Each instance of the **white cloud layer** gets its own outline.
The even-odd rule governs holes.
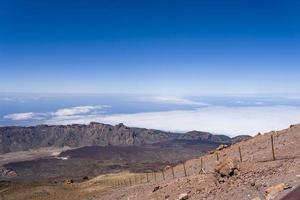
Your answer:
[[[231,136],[242,134],[248,134],[253,135],[259,132],[265,132],[273,130],[279,130],[287,127],[291,124],[295,124],[300,122],[300,107],[281,106],[263,107],[222,107],[213,106],[192,110],[183,110],[163,112],[154,112],[130,114],[102,115],[95,115],[69,116],[62,118],[54,117],[46,122],[52,124],[88,123],[93,121],[112,124],[123,123],[129,126],[132,126],[158,129],[168,131],[187,132],[185,131],[196,130],[206,131],[214,133],[227,134]]]
[[[7,115],[4,116],[5,119],[16,120],[14,121],[28,120],[33,118],[37,115],[35,113],[31,112],[28,112],[24,113],[15,113]]]
[[[154,97],[142,98],[143,101],[155,102],[160,103],[172,104],[185,105],[193,105],[204,106],[208,106],[209,104],[201,102],[194,101],[180,97],[172,96],[158,96]]]
[[[62,109],[58,109],[57,111],[49,113],[36,113],[32,112],[18,113],[14,113],[6,115],[2,118],[17,121],[21,121],[34,119],[38,120],[55,119],[59,121],[59,120],[72,119],[77,118],[75,119],[82,118],[84,114],[85,115],[89,115],[92,113],[98,113],[104,108],[108,107],[110,106],[102,105],[99,105],[95,106],[82,106],[67,108]]]
[[[52,114],[52,115],[57,116],[63,117],[64,116],[70,116],[74,115],[90,113],[92,111],[99,110],[106,106],[97,105],[99,106],[81,106],[69,108],[60,109],[53,113]]]

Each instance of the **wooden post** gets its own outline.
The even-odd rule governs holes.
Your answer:
[[[149,182],[149,176],[147,172],[146,174],[147,182]]]
[[[216,156],[218,162],[219,160],[219,153],[217,151]]]
[[[271,136],[271,140],[272,154],[272,158],[274,162],[276,158],[275,157],[274,144],[274,139],[272,134]]]
[[[201,156],[201,164],[200,165],[202,171],[203,168],[203,158]]]
[[[153,173],[155,182],[156,184],[156,172]]]
[[[174,180],[175,176],[173,166],[171,166],[172,174]]]
[[[135,176],[134,180],[135,178],[135,184],[137,184],[137,177]]]
[[[132,185],[131,178],[129,178],[129,182],[130,186]]]
[[[185,168],[185,163],[183,161],[182,165],[183,163],[183,167],[185,176],[187,176],[186,167]]]
[[[165,180],[165,176],[164,171],[163,169],[162,172],[163,180]]]
[[[241,162],[243,162],[241,150],[240,146],[238,146],[239,153],[240,161]]]
[[[204,173],[203,164],[203,157],[201,157],[200,162],[200,172],[198,173]]]
[[[143,177],[144,176],[140,175],[140,181],[141,185],[143,182]]]

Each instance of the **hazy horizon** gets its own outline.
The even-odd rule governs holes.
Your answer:
[[[258,132],[264,132],[286,128],[291,124],[300,123],[300,97],[295,95],[282,97],[264,97],[254,96],[250,97],[236,96],[194,96],[190,97],[151,95],[144,96],[140,95],[77,95],[73,94],[62,95],[48,94],[36,95],[30,94],[6,95],[2,93],[0,96],[0,104],[4,106],[0,111],[0,126],[15,125],[23,125],[28,126],[42,124],[87,124],[91,122],[96,122],[112,124],[124,123],[125,125],[146,128],[158,129],[166,131],[179,132],[185,132],[195,130],[211,132],[217,134],[226,134],[232,136],[243,134],[247,134],[254,135]]]

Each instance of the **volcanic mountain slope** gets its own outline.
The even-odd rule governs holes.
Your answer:
[[[0,127],[0,153],[4,153],[20,151],[24,151],[46,147],[64,147],[66,146],[74,148],[88,146],[107,146],[111,145],[115,146],[126,145],[124,146],[132,145],[139,146],[143,145],[175,140],[198,140],[215,143],[230,143],[239,141],[239,140],[248,138],[250,136],[243,136],[236,140],[236,138],[232,138],[222,135],[214,135],[204,132],[193,131],[185,134],[173,133],[150,129],[128,127],[122,124],[119,124],[115,126],[93,122],[87,125],[81,125],[77,124],[71,125],[55,125],[51,126],[47,125],[43,125],[28,127]]]
[[[184,199],[201,200],[233,200],[237,199],[244,200],[279,200],[288,193],[294,190],[300,183],[300,125],[296,125],[281,131],[275,131],[256,136],[250,139],[230,146],[226,148],[219,148],[213,154],[209,154],[185,162],[187,177],[184,173],[183,164],[179,164],[173,167],[175,177],[172,176],[172,171],[170,167],[164,167],[164,177],[160,170],[156,172],[156,177],[153,173],[149,173],[149,183],[145,173],[135,173],[124,171],[120,173],[108,174],[103,174],[89,180],[76,180],[72,183],[71,181],[61,182],[6,182],[4,181],[0,182],[0,199],[11,200],[23,199],[24,200],[70,200],[103,200],[111,199],[128,200],[138,200],[142,199],[147,200],[165,199],[172,200]],[[67,151],[63,155],[68,155],[74,157],[81,158],[81,152],[76,149],[73,151]],[[225,167],[224,171],[233,170],[233,173],[229,173],[225,175],[215,169],[221,163]],[[239,149],[241,150],[242,162],[239,161],[232,166],[225,164],[230,162],[225,162],[227,159],[240,160]],[[271,134],[273,136],[275,159],[273,162],[271,142]],[[203,162],[203,170],[201,170],[201,159]]]
[[[167,165],[173,165],[183,161],[198,157],[206,152],[215,148],[221,144],[230,144],[237,139],[222,135],[214,135],[206,132],[192,131],[184,134],[176,133],[172,133],[151,129],[133,128],[120,124],[113,126],[105,124],[95,123],[91,123],[88,125],[71,125],[51,126],[43,125],[31,127],[4,127],[0,128],[1,133],[0,152],[0,165],[2,165],[2,177],[9,178],[7,173],[17,173],[12,179],[21,181],[28,180],[43,181],[52,180],[59,181],[70,178],[76,180],[81,180],[83,176],[94,177],[100,174],[113,173],[119,173],[123,171],[136,172],[156,171],[160,170]],[[240,136],[239,140],[246,139],[250,136]]]
[[[100,200],[105,199],[127,199],[136,200],[143,199],[147,200],[156,199],[181,200],[186,199],[199,200],[203,199],[214,200],[232,200],[236,199],[247,200],[278,200],[282,198],[287,194],[297,188],[300,184],[300,125],[294,125],[289,128],[281,131],[274,131],[261,135],[260,134],[246,141],[241,142],[224,149],[217,151],[213,154],[202,157],[203,165],[203,171],[200,170],[201,162],[200,158],[187,161],[185,165],[188,177],[184,176],[182,165],[174,166],[175,178],[172,178],[172,174],[169,170],[165,172],[165,180],[161,177],[146,183],[138,184],[131,186],[122,185],[112,190],[108,191],[94,199]],[[271,134],[273,138],[275,160],[273,160]],[[242,161],[240,163],[239,146],[241,150]]]
[[[187,143],[187,141],[179,140],[180,141],[165,142],[152,144],[148,144],[143,146],[88,146],[65,151],[56,156],[49,156],[32,160],[12,162],[2,165],[6,169],[13,170],[18,175],[12,179],[22,181],[26,180],[45,181],[49,180],[62,181],[65,179],[81,180],[84,176],[93,177],[100,175],[98,174],[115,173],[119,173],[123,171],[137,172],[158,171],[165,167],[167,165],[176,164],[182,161],[197,157],[212,149],[216,148],[220,144],[216,143],[207,143],[195,142]]]

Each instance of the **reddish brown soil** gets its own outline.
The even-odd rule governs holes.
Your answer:
[[[257,197],[261,199],[265,199],[265,190],[269,187],[280,183],[284,183],[290,186],[290,188],[280,192],[273,199],[279,199],[297,187],[300,183],[300,124],[281,131],[272,132],[257,136],[252,139],[234,145],[217,153],[203,157],[203,162],[204,174],[199,174],[201,158],[188,161],[185,164],[188,176],[184,177],[183,165],[178,165],[174,167],[175,179],[173,179],[171,169],[165,171],[165,181],[161,173],[156,175],[156,181],[150,176],[152,182],[135,185],[129,187],[121,186],[109,191],[94,198],[97,199],[134,199],[138,200],[155,199],[167,199],[172,200],[178,199],[179,194],[187,193],[190,199],[208,199],[215,200],[220,199],[229,200],[227,199],[251,200]],[[238,148],[240,145],[243,161],[238,174],[231,177],[220,180],[214,172],[214,169],[217,157],[221,160],[227,157],[240,159]],[[274,144],[276,161],[272,161],[271,135],[274,135]],[[153,189],[158,186],[160,188],[153,193]]]

